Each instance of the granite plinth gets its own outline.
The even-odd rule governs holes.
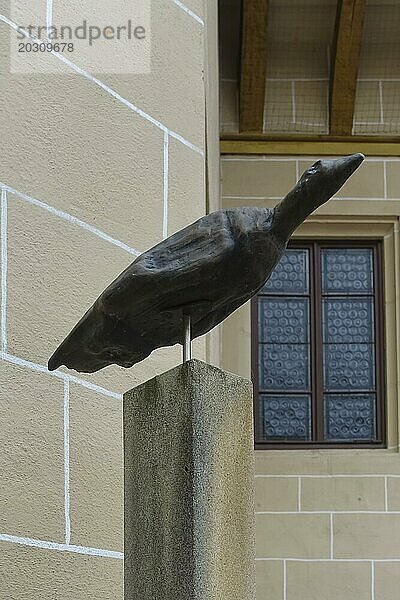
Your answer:
[[[249,381],[197,360],[191,360],[137,387],[124,395],[125,527],[125,600],[255,600],[254,574],[254,488],[252,386]]]

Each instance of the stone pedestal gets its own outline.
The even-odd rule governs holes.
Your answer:
[[[124,395],[125,545],[125,600],[254,600],[254,514],[253,491],[254,482],[252,390],[251,382],[197,360],[191,360],[137,387]]]

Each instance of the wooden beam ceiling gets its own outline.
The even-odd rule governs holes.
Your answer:
[[[268,0],[243,0],[242,7],[242,31],[241,54],[240,93],[239,104],[240,108],[239,127],[240,132],[262,132],[263,130],[266,72],[267,46],[266,42],[267,30]]]
[[[366,0],[338,0],[338,4],[333,49],[330,88],[330,134],[335,135],[351,135],[352,131],[358,72],[361,51],[362,35],[366,4]]]

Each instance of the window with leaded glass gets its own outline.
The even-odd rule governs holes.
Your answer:
[[[379,242],[297,242],[290,245],[271,277],[253,300],[252,321],[253,338],[252,359],[253,377],[255,388],[255,413],[256,447],[339,446],[367,447],[384,444],[382,291],[381,247]]]

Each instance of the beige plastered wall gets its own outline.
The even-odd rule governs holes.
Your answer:
[[[70,56],[67,65],[51,54],[36,55],[35,60],[59,64],[56,74],[9,74],[10,2],[1,1],[0,32],[1,234],[0,463],[0,600],[109,600],[122,599],[123,543],[122,392],[180,363],[180,347],[159,350],[129,371],[113,366],[92,375],[69,372],[63,368],[51,374],[45,368],[50,355],[100,293],[141,252],[219,205],[219,164],[217,103],[212,95],[217,93],[216,3],[206,0],[151,0],[151,74],[96,75],[78,69],[79,55]],[[194,356],[217,361],[216,344],[204,338],[194,342]],[[45,22],[49,2],[32,2],[29,15],[21,15],[21,20]],[[56,19],[57,11],[68,6],[60,0],[52,0],[51,8]],[[73,4],[84,16],[90,3]]]
[[[373,238],[383,240],[384,250],[385,367],[387,414],[388,448],[375,450],[272,450],[256,451],[257,591],[257,600],[391,600],[397,599],[400,570],[400,474],[398,409],[399,399],[399,276],[400,159],[367,157],[366,161],[334,198],[318,210],[295,232],[295,236],[313,239],[346,238],[353,239]],[[271,207],[293,186],[297,178],[314,160],[309,157],[222,156],[222,199],[224,207],[251,205]],[[250,353],[250,307],[247,303],[224,322],[222,337],[222,363],[224,368],[247,377],[251,376]]]

